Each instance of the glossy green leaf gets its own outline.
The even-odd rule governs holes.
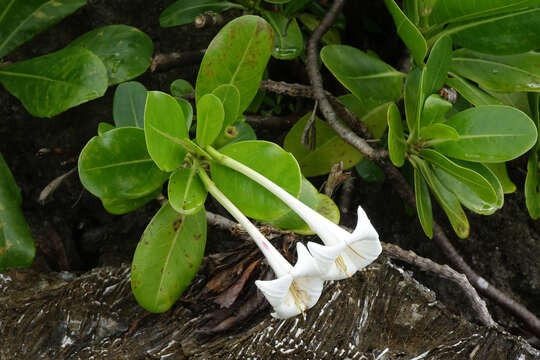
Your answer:
[[[240,104],[239,113],[243,112],[249,105],[257,93],[262,77],[273,48],[273,33],[270,25],[262,18],[251,15],[247,15],[235,19],[224,26],[211,42],[207,49],[199,70],[196,85],[196,97],[197,103],[203,95],[210,93],[220,85],[229,84],[236,86],[240,93]]]
[[[134,126],[135,127],[144,128],[144,115],[147,93],[147,89],[139,82],[132,81],[120,84],[116,89],[114,94],[113,109],[113,117],[116,127]]]
[[[483,89],[488,93],[502,102],[503,105],[508,105],[518,109],[524,112],[530,117],[532,117],[531,110],[528,100],[528,94],[536,94],[540,92],[496,92],[491,90]]]
[[[0,156],[0,272],[7,268],[23,266],[27,267],[31,265],[35,254],[35,247],[31,232],[21,210],[22,198],[17,185],[1,153]]]
[[[385,102],[398,100],[401,96],[402,81],[404,74],[396,70],[387,64],[355,48],[344,45],[327,45],[321,51],[321,58],[326,66],[339,81],[359,99],[363,102],[373,102],[379,104]]]
[[[351,94],[347,94],[339,97],[338,100],[346,106],[370,131],[374,139],[378,139],[386,132],[387,126],[387,115],[388,107],[391,106],[392,102],[388,102],[374,106],[366,106],[367,104]]]
[[[219,150],[224,154],[242,163],[263,175],[296,197],[298,197],[301,189],[302,176],[297,162],[293,156],[274,143],[263,141],[244,141],[229,145]],[[220,190],[247,216],[260,220],[268,220],[278,218],[291,210],[280,200],[263,187],[238,172],[213,162],[211,166],[212,178]]]
[[[150,157],[146,148],[144,133],[142,129],[131,127],[124,127],[109,131],[102,135],[94,137],[84,147],[79,157],[78,166],[80,180],[86,189],[96,196],[102,198],[117,198],[136,199],[147,195],[163,184],[168,177],[167,173],[160,171]]]
[[[212,94],[206,94],[200,98],[200,99],[197,103],[197,118],[196,141],[203,149],[214,142],[220,133],[223,125],[225,114],[223,105],[218,97]]]
[[[444,124],[440,123],[436,123],[427,126],[420,129],[420,137],[424,140],[438,139],[455,140],[459,140],[459,135],[454,128]]]
[[[394,0],[384,0],[384,2],[393,19],[399,36],[411,52],[414,59],[417,64],[423,64],[423,61],[427,53],[427,43],[420,31],[406,16],[395,2]]]
[[[454,89],[469,102],[475,106],[490,105],[502,105],[502,102],[496,98],[482,90],[472,83],[460,77],[453,73],[453,77],[446,80],[446,84]]]
[[[179,0],[168,7],[160,14],[159,18],[160,26],[165,27],[169,27],[182,25],[192,23],[198,15],[202,14],[208,11],[222,12],[232,8],[242,8],[241,5],[226,1],[214,0]]]
[[[448,156],[464,160],[489,163],[494,162],[504,162],[515,158],[523,154],[536,143],[537,133],[535,125],[527,115],[516,109],[506,106],[493,105],[473,108],[460,112],[447,120],[445,124],[455,128],[459,135],[459,139],[454,141],[448,140],[441,140],[435,143],[435,148],[440,152]]]
[[[469,168],[470,170],[474,171],[479,174],[490,183],[492,187],[495,191],[497,198],[496,204],[497,208],[502,208],[504,201],[504,194],[503,189],[501,183],[496,175],[488,168],[486,164],[455,159],[453,161],[463,167]]]
[[[336,204],[328,196],[319,193],[315,187],[305,178],[303,178],[301,191],[299,196],[299,200],[333,222],[337,224],[339,223],[340,213]],[[268,223],[281,229],[286,230],[305,235],[315,234],[309,227],[293,210],[278,218],[267,222]]]
[[[496,203],[497,199],[496,191],[486,179],[476,172],[468,168],[463,167],[441,154],[434,150],[428,149],[424,149],[419,152],[420,156],[431,164],[435,165],[454,177],[473,191],[479,198],[488,203]]]
[[[181,96],[190,94],[195,91],[194,90],[192,85],[187,81],[183,79],[176,79],[171,83],[170,87],[170,91],[173,96],[177,97],[181,97]]]
[[[408,74],[405,84],[405,92],[404,99],[406,118],[410,136],[414,139],[417,138],[420,125],[421,116],[426,95],[423,86],[424,71],[420,68],[417,67]]]
[[[376,182],[383,181],[385,177],[383,170],[373,161],[366,158],[364,158],[354,167],[358,175],[362,180],[370,182]]]
[[[97,130],[98,135],[102,135],[107,132],[116,128],[114,125],[108,123],[102,122],[101,121],[98,125],[98,129]]]
[[[171,171],[176,169],[184,162],[184,158],[187,152],[187,148],[185,144],[185,140],[189,140],[185,117],[181,108],[176,99],[165,93],[157,91],[148,91],[146,101],[144,129],[148,151],[150,155],[159,168],[165,171]]]
[[[420,17],[418,0],[404,0],[402,3],[403,10],[406,15],[414,24],[418,25]]]
[[[495,203],[491,202],[487,202],[479,197],[473,190],[454,176],[442,169],[436,166],[433,166],[433,171],[436,177],[440,180],[443,185],[454,193],[464,207],[476,213],[484,215],[489,215],[494,213],[498,209]]]
[[[300,21],[309,31],[313,32],[320,24],[320,20],[316,16],[311,13],[301,13],[296,16]],[[331,28],[321,37],[321,42],[326,45],[339,44],[341,43],[341,37],[339,32],[337,28]]]
[[[416,158],[414,161],[415,165],[420,171],[435,198],[447,216],[455,232],[460,238],[464,238],[468,237],[470,228],[468,220],[464,211],[458,199],[455,194],[446,188],[433,173],[428,164],[423,160]]]
[[[446,113],[452,108],[452,104],[436,94],[431,94],[426,100],[424,104],[423,111],[421,117],[420,124],[420,128],[426,126],[444,121]]]
[[[300,56],[304,47],[304,42],[302,33],[295,18],[290,19],[278,13],[267,11],[263,13],[266,19],[270,24],[274,32],[274,48],[272,54],[274,58],[282,60],[290,60]]]
[[[238,90],[234,85],[229,84],[225,84],[216,88],[212,93],[214,95],[218,97],[222,104],[224,111],[224,118],[222,127],[225,128],[230,125],[234,123],[238,117],[239,113],[240,99],[240,94]]]
[[[536,149],[530,152],[527,164],[527,173],[525,182],[524,189],[526,204],[527,209],[530,217],[535,220],[540,217],[540,190],[538,158],[538,154]]]
[[[175,302],[189,284],[195,275],[203,258],[206,240],[206,220],[205,211],[200,211],[194,215],[182,215],[176,212],[170,205],[167,204],[161,208],[148,225],[135,251],[131,269],[131,287],[134,295],[140,305],[150,312],[159,313],[167,311]]]
[[[85,49],[77,47],[69,47],[59,51],[0,68],[0,81],[6,89],[21,101],[28,112],[36,117],[52,117],[70,108],[99,97],[105,93],[108,83],[107,72],[101,60],[91,52]]]
[[[433,218],[431,200],[428,187],[426,182],[422,176],[419,170],[415,168],[414,171],[414,186],[416,205],[417,213],[423,230],[426,235],[431,239],[433,236]]]
[[[296,123],[286,136],[284,142],[284,149],[292,153],[297,160],[304,176],[308,177],[327,174],[336,163],[343,162],[343,168],[347,169],[352,167],[362,159],[363,155],[356,149],[342,140],[327,123],[317,118],[315,120],[315,149],[312,151],[304,146],[301,141],[306,123],[311,116],[309,112]]]
[[[434,44],[432,48],[427,62],[424,71],[425,72],[423,81],[424,81],[423,89],[426,95],[428,95],[436,92],[442,88],[447,77],[447,74],[450,69],[452,61],[452,41],[449,36],[445,36],[438,39]]]
[[[179,104],[186,119],[186,128],[188,131],[188,134],[193,120],[193,108],[190,102],[182,98],[175,98],[178,104]]]
[[[474,1],[468,0],[444,0],[442,1],[437,1],[436,0],[429,17],[430,24],[444,24],[452,22],[457,22],[469,20],[477,18],[483,18],[492,17],[497,14],[509,12],[526,8],[530,6],[539,4],[538,0],[478,0]]]
[[[145,196],[138,198],[134,199],[114,198],[101,198],[102,204],[106,211],[111,214],[118,215],[126,214],[135,210],[155,199],[161,194],[162,186],[163,185],[159,185],[157,189],[153,192]]]
[[[536,7],[509,13],[504,13],[488,18],[483,18],[452,24],[445,28],[443,34],[451,34],[455,44],[470,49],[489,54],[506,55],[523,53],[532,50],[537,49],[540,42],[540,32],[536,30],[540,28],[540,7]]]
[[[192,215],[203,209],[207,194],[207,190],[197,174],[197,169],[193,168],[181,168],[175,171],[171,176],[168,185],[168,196],[170,204],[178,213],[185,215]]]
[[[404,164],[406,148],[406,143],[405,141],[400,112],[395,104],[392,104],[388,109],[387,118],[389,131],[388,132],[388,147],[391,161],[395,166],[400,167]]]
[[[523,54],[508,56],[499,56],[483,54],[466,49],[461,49],[454,52],[454,57],[452,63],[452,71],[463,77],[473,80],[484,88],[502,92],[527,91],[540,91],[540,53],[536,53],[532,52]]]
[[[313,0],[291,0],[286,6],[283,13],[286,17],[289,17],[305,9]]]
[[[145,72],[150,65],[152,60],[153,50],[153,45],[152,41],[148,35],[136,28],[125,25],[110,25],[87,32],[70,43],[69,47],[73,46],[86,48],[98,56],[103,62],[107,69],[109,81],[109,85],[117,84],[134,78]]]
[[[57,23],[63,18],[72,13],[82,6],[86,5],[86,0],[4,0],[0,2],[0,58],[7,54],[11,51],[51,26]]]
[[[517,188],[510,178],[507,171],[506,163],[487,163],[482,165],[486,166],[494,174],[500,183],[504,194],[507,194],[515,192]]]

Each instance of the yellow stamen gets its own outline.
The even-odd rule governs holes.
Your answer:
[[[341,269],[347,276],[347,277],[351,277],[351,276],[347,271],[347,269],[343,259],[341,256],[338,256],[335,261],[337,267]]]
[[[295,304],[302,314],[304,314],[304,309],[302,305],[300,291],[296,288],[296,284],[294,282],[291,284],[290,291],[293,297]]]
[[[368,259],[363,256],[356,251],[349,245],[347,245],[348,248],[355,253],[355,254],[363,259],[368,260]]]

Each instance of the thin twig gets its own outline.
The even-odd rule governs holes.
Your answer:
[[[342,8],[346,0],[336,0],[308,41],[307,52],[307,72],[312,84],[313,93],[327,121],[340,137],[359,150],[367,157],[380,163],[383,167],[387,176],[397,191],[411,206],[415,207],[414,193],[397,169],[376,156],[375,150],[363,139],[351,132],[338,121],[336,113],[327,99],[323,87],[322,77],[317,66],[318,56],[318,44],[322,36],[332,24],[335,18]],[[438,224],[434,223],[434,240],[443,251],[453,265],[467,276],[472,285],[479,291],[505,308],[511,313],[523,321],[526,325],[536,336],[540,336],[540,320],[530,311],[491,285],[483,278],[474,272],[451,244],[445,233]]]
[[[292,116],[287,116],[281,117],[269,115],[245,115],[246,122],[254,126],[276,129],[290,129],[298,119],[298,117]]]
[[[465,276],[445,265],[441,265],[418,255],[411,251],[406,251],[395,245],[382,242],[381,241],[385,254],[392,258],[417,266],[422,270],[434,273],[441,277],[452,281],[462,288],[465,294],[471,303],[473,309],[476,313],[480,322],[486,326],[496,326],[486,307],[485,302],[481,299],[476,291],[467,280]],[[206,215],[208,224],[219,228],[225,231],[230,231],[234,234],[239,235],[234,229],[238,229],[240,225],[218,214],[206,211]]]
[[[54,179],[41,191],[39,195],[38,200],[41,204],[44,204],[48,199],[57,189],[64,181],[64,180],[72,174],[78,169],[76,168],[72,168],[72,169],[62,175],[61,175]]]
[[[441,265],[429,259],[419,256],[411,250],[407,251],[394,244],[382,243],[383,249],[389,257],[417,266],[422,270],[434,273],[441,277],[449,280],[457,284],[464,292],[479,320],[483,325],[492,327],[496,325],[489,312],[483,299],[478,294],[476,290],[470,283],[465,275],[457,272],[453,269],[446,265]]]
[[[173,67],[190,65],[200,63],[205,53],[206,49],[191,51],[181,52],[174,52],[166,54],[160,53],[156,54],[153,58],[151,63],[150,70],[153,72],[158,71],[162,71],[167,70]]]

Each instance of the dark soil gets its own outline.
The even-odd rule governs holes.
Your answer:
[[[105,212],[99,200],[83,189],[76,172],[66,180],[44,205],[36,201],[41,191],[50,181],[77,166],[77,155],[89,139],[94,136],[99,122],[112,122],[113,87],[101,98],[74,108],[52,119],[41,119],[30,116],[15,97],[0,90],[0,148],[22,192],[24,214],[35,238],[38,250],[33,268],[42,272],[66,270],[84,272],[99,266],[129,263],[136,245],[145,227],[160,205],[154,202],[130,214],[116,217]],[[517,193],[506,196],[504,208],[490,217],[471,215],[471,236],[465,240],[458,239],[448,227],[447,232],[458,250],[478,273],[536,313],[540,315],[540,239],[538,223],[528,217],[521,189],[524,181],[523,167],[512,168],[511,175],[519,189]],[[199,30],[190,25],[166,29],[159,27],[158,16],[173,0],[146,1],[140,0],[89,0],[87,5],[48,31],[37,37],[8,56],[5,60],[20,61],[59,49],[84,32],[109,24],[127,24],[139,28],[152,38],[156,53],[204,49],[220,28],[216,27]],[[447,262],[436,246],[423,235],[415,214],[405,207],[388,182],[372,184],[356,180],[352,204],[363,206],[385,242],[394,243],[441,263]],[[382,2],[365,2],[351,1],[345,11],[350,25],[343,41],[362,49],[372,49],[386,61],[398,68],[405,55],[402,44],[395,36]],[[455,286],[435,276],[416,273],[421,282],[437,292],[437,297],[457,313],[468,315],[468,304]],[[171,82],[179,77],[194,82],[199,66],[188,66],[157,73],[148,72],[137,79],[149,89],[167,91]],[[307,83],[305,74],[297,71],[298,64],[289,66],[274,64],[269,77],[278,80]],[[519,334],[529,336],[521,325],[495,305],[487,302],[497,322]],[[215,249],[218,239],[210,234],[207,251]],[[340,91],[335,81],[328,78],[330,90]],[[344,216],[345,225],[353,224],[352,215]],[[446,221],[439,210],[437,218],[446,226]],[[281,134],[272,134],[276,139]]]

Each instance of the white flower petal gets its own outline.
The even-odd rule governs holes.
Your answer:
[[[317,277],[319,273],[316,263],[312,256],[306,247],[301,243],[297,241],[297,254],[298,258],[296,263],[290,273],[295,279],[303,277]]]
[[[255,281],[255,284],[263,294],[270,304],[275,308],[279,307],[281,303],[282,304],[289,294],[289,289],[293,281],[293,277],[289,274],[276,279],[267,281],[259,280]]]

